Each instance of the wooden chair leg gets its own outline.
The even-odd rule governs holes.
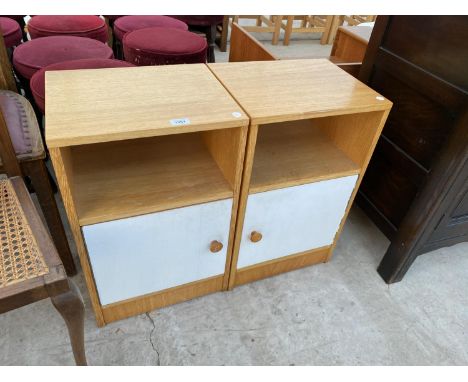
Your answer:
[[[227,50],[227,44],[229,29],[229,22],[230,16],[226,15],[223,20],[221,36],[219,46],[221,52],[226,52]]]
[[[284,38],[283,43],[285,46],[289,45],[290,39],[292,32],[293,25],[294,21],[294,16],[287,16]]]
[[[278,43],[281,31],[282,22],[283,16],[274,16],[274,30],[272,40],[272,45],[277,45]]]
[[[206,37],[207,35],[208,45],[208,52],[207,59],[208,63],[214,63],[215,61],[215,55],[214,51],[215,47],[215,41],[217,30],[217,25],[212,25],[208,27],[207,26]]]
[[[40,206],[45,218],[53,240],[66,271],[69,276],[73,275],[77,272],[61,218],[56,202],[50,181],[48,171],[43,160],[21,162],[22,169],[25,175],[29,176],[32,185],[36,193]]]
[[[72,349],[74,355],[75,361],[78,366],[86,366],[87,364],[84,343],[84,305],[82,297],[78,289],[72,280],[69,279],[68,282],[70,287],[69,291],[58,295],[51,298],[53,305],[62,316],[67,326]]]

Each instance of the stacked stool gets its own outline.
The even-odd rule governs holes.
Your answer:
[[[30,19],[28,23],[28,29],[31,39],[53,36],[70,36],[85,37],[97,40],[106,43],[108,38],[107,33],[107,28],[104,20],[97,16],[87,15],[89,16],[35,16]]]
[[[35,39],[22,44],[14,50],[13,57],[13,66],[27,97],[32,101],[32,96],[29,86],[29,81],[34,74],[39,70],[51,64],[71,60],[91,58],[104,58],[108,59],[113,58],[113,50],[105,44],[97,40],[89,38],[72,36],[52,36]]]
[[[123,48],[126,61],[139,66],[177,64],[205,63],[207,56],[207,43],[205,38],[191,32],[179,29],[158,27],[152,27],[133,31],[125,34],[123,38]]]
[[[6,17],[15,20],[20,26],[23,39],[23,41],[27,41],[27,34],[25,30],[25,22],[24,17],[27,17],[24,15],[6,15],[1,17]]]
[[[123,67],[133,67],[133,64],[123,61],[112,59],[83,59],[79,60],[74,60],[61,62],[47,66],[36,72],[32,77],[30,82],[30,86],[36,105],[40,111],[44,114],[45,108],[45,73],[48,71],[65,70],[88,69],[114,68]]]
[[[189,27],[185,23],[172,17],[156,15],[155,16],[149,15],[142,16],[129,16],[117,17],[113,22],[114,44],[116,55],[119,58],[123,58],[122,53],[122,45],[123,37],[128,33],[136,30],[157,27],[172,28],[187,31]]]
[[[22,34],[20,24],[12,18],[6,17],[0,17],[0,31],[2,32],[5,43],[7,50],[11,50],[13,47],[18,46],[21,42],[22,38]]]

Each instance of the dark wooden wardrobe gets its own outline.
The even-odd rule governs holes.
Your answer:
[[[431,250],[468,240],[468,20],[468,16],[378,16],[359,75],[360,80],[390,99],[394,104],[359,191],[357,202],[392,242],[377,270],[387,283],[400,281],[416,257]]]

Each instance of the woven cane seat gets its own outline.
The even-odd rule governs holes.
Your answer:
[[[1,247],[0,264],[0,287],[3,287],[47,274],[49,270],[28,224],[25,217],[24,212],[18,200],[11,183],[8,179],[0,179],[0,243]]]

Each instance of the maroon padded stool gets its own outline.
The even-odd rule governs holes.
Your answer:
[[[155,27],[136,30],[125,34],[123,40],[123,44],[125,60],[139,66],[178,64],[206,63],[207,45],[206,40],[197,34],[179,29],[169,28]]]
[[[118,18],[114,21],[113,31],[115,39],[114,43],[115,51],[118,58],[123,58],[122,51],[122,41],[125,34],[136,30],[155,27],[162,27],[180,29],[186,31],[188,30],[188,25],[181,21],[171,17],[158,15],[143,15],[141,16],[125,16]]]
[[[85,16],[35,16],[30,19],[28,23],[28,30],[32,40],[41,37],[56,36],[63,35],[70,36],[85,37],[97,40],[106,43],[108,38],[107,33],[107,28],[104,20],[97,16],[91,15]]]
[[[13,19],[8,17],[0,17],[0,29],[3,35],[5,43],[6,48],[12,48],[21,44],[22,36],[21,28],[19,23]]]
[[[180,29],[185,31],[189,30],[187,24],[183,22],[172,17],[157,15],[146,15],[142,16],[126,16],[120,17],[114,21],[114,35],[118,40],[122,41],[123,37],[126,33],[141,29],[156,27],[160,27]]]
[[[20,25],[23,41],[27,41],[28,39],[27,34],[25,30],[25,22],[24,17],[26,17],[26,15],[2,15],[2,17],[5,17],[10,18],[16,21]]]
[[[13,56],[13,65],[17,73],[25,79],[29,80],[35,72],[48,65],[59,62],[78,59],[93,58],[113,58],[113,53],[111,48],[105,44],[93,39],[83,37],[69,36],[51,36],[32,40],[22,44],[15,49]]]
[[[126,67],[134,67],[133,64],[123,61],[112,59],[82,59],[80,60],[74,60],[61,62],[47,66],[36,72],[32,77],[30,82],[30,86],[36,105],[44,115],[45,110],[45,71],[62,70],[89,69],[111,68]]]
[[[223,23],[224,16],[220,15],[185,15],[181,16],[173,16],[189,25],[189,30],[199,31],[205,34],[207,38],[208,42],[208,62],[212,63],[215,62],[214,47],[215,49],[215,41],[217,29],[217,25]]]
[[[90,38],[71,36],[52,36],[35,39],[24,43],[17,47],[13,53],[13,66],[20,81],[21,86],[25,92],[26,97],[33,103],[33,97],[29,85],[29,81],[35,72],[51,64],[71,60],[91,58],[113,58],[113,52],[111,48],[99,41]],[[35,107],[36,114],[39,120],[43,114]]]

